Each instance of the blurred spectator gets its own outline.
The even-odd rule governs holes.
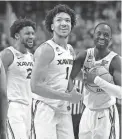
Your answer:
[[[73,45],[74,49],[86,49],[90,47],[93,47],[92,36],[93,38],[93,29],[98,23],[103,21],[106,22],[112,26],[112,29],[114,38],[112,43],[113,43],[110,48],[120,54],[121,45],[120,41],[121,40],[116,37],[119,37],[121,33],[121,2],[119,1],[91,1],[87,2],[83,1],[72,1],[72,3],[65,2],[74,8],[75,11],[77,16],[77,22],[76,26],[73,31],[69,38],[69,43],[71,43]],[[51,8],[57,3],[55,2],[44,2],[38,1],[24,2],[20,1],[18,5],[17,4],[13,4],[13,9],[16,9],[16,10],[18,17],[22,15],[26,17],[26,16],[32,18],[37,24],[37,38],[35,44],[36,47],[35,48],[37,47],[46,40],[51,38],[51,35],[46,31],[45,27],[45,23],[44,18],[45,20],[45,15],[48,11]],[[17,7],[15,6],[19,6],[18,8],[18,12],[17,12]],[[66,3],[62,1],[61,3]],[[41,27],[40,25],[41,23]]]
[[[117,33],[119,34],[113,34],[112,39],[113,37],[113,41],[111,49],[120,55],[121,55],[121,34]]]
[[[41,26],[39,25],[37,25],[36,38],[36,46],[38,46],[44,42],[46,41],[46,36],[44,31],[43,31]]]
[[[116,13],[114,9],[113,5],[109,5],[103,10],[102,14],[105,15],[103,16],[109,19],[116,19]]]
[[[9,47],[9,42],[6,34],[4,33],[2,33],[0,37],[0,51],[1,51],[7,47]]]

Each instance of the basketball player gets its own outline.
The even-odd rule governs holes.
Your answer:
[[[83,66],[83,72],[87,73],[86,80],[86,86],[88,82],[89,83],[95,83],[98,87],[95,92],[86,89],[85,93],[84,94],[84,101],[83,101],[86,107],[84,111],[80,122],[79,133],[79,138],[82,139],[111,139],[109,138],[116,139],[114,138],[119,139],[119,119],[117,109],[115,103],[116,105],[116,98],[121,98],[121,58],[117,54],[112,51],[110,51],[108,47],[112,37],[112,32],[111,28],[108,24],[104,23],[100,23],[95,27],[94,34],[94,41],[95,47],[91,48],[86,51],[84,51],[80,52],[75,61],[72,69],[71,74],[69,81],[70,82],[69,86],[69,90],[70,92],[72,88],[70,84],[73,84],[73,81],[76,76]],[[115,84],[110,83],[101,78],[96,74],[92,74],[88,72],[91,68],[98,65],[100,66],[104,66],[105,70],[106,68],[112,76]]]
[[[35,54],[34,53],[35,62],[32,73],[31,85],[32,91],[36,96],[34,99],[33,111],[34,118],[32,121],[34,120],[34,128],[35,126],[34,133],[34,137],[37,139],[50,139],[74,139],[74,136],[71,116],[70,112],[69,101],[75,103],[76,103],[81,100],[81,95],[77,93],[75,87],[71,93],[71,94],[66,93],[67,86],[68,84],[68,80],[72,66],[73,60],[73,49],[71,45],[67,44],[68,38],[69,35],[76,22],[75,15],[74,11],[71,9],[66,5],[61,5],[59,4],[51,10],[48,13],[45,20],[45,23],[47,30],[54,34],[52,39],[47,41],[37,48]]]
[[[6,78],[5,72],[2,62],[0,58],[0,139],[6,139],[6,126],[7,112],[8,107],[7,98],[7,93]]]
[[[9,102],[8,115],[8,138],[11,139],[28,139],[29,129],[29,123],[31,120],[29,119],[31,112],[30,106],[31,102],[31,95],[30,82],[30,78],[32,70],[33,62],[33,58],[32,54],[28,52],[28,48],[29,49],[33,47],[33,43],[35,36],[35,23],[30,20],[26,19],[19,19],[14,22],[10,28],[11,37],[14,39],[14,45],[7,48],[3,51],[2,56],[2,60],[6,71],[7,79],[7,93]]]
[[[70,106],[71,104],[71,112],[73,124],[74,133],[75,139],[76,139],[80,138],[78,137],[79,131],[79,125],[82,114],[84,110],[85,106],[83,103],[83,99],[81,99],[80,102],[79,102],[76,104],[72,104],[71,102]],[[75,86],[76,86],[79,91],[79,93],[83,94],[83,91],[86,91],[82,89],[85,89],[83,88],[82,88],[82,84],[81,77],[80,79],[78,75],[74,81]]]

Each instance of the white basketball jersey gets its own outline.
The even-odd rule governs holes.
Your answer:
[[[14,58],[13,63],[9,66],[7,74],[7,92],[8,98],[10,101],[14,101],[26,104],[29,104],[29,102],[31,99],[31,94],[30,81],[31,75],[33,64],[33,55],[31,53],[27,52],[27,54],[23,54],[11,46],[11,47],[6,48],[9,49],[13,54]]]
[[[94,109],[107,108],[116,103],[116,98],[112,96],[108,96],[110,95],[103,90],[98,87],[97,91],[98,89],[98,92],[97,93],[91,92],[87,89],[87,88],[86,86],[86,90],[84,94],[84,104],[89,108]],[[96,61],[94,55],[94,48],[91,48],[87,50],[87,53],[86,58],[84,64],[84,71],[89,71],[92,67],[99,66],[104,66],[108,71],[109,73],[109,67],[112,60],[114,56],[118,55],[112,51],[105,57],[103,59]]]
[[[45,84],[51,88],[57,91],[61,92],[65,92],[66,90],[67,89],[69,76],[72,68],[73,62],[73,57],[71,48],[72,46],[68,44],[67,45],[67,50],[66,50],[51,40],[46,41],[48,42],[44,42],[50,45],[53,49],[54,51],[54,55],[55,55],[53,60],[51,62],[48,67],[48,72],[45,80]],[[36,99],[39,99],[40,101],[40,99],[49,105],[55,108],[57,108],[64,111],[64,104],[66,107],[67,103],[66,105],[67,102],[59,100],[50,99],[41,97],[37,98],[33,97]]]

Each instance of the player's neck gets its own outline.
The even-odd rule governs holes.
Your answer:
[[[100,60],[107,56],[110,52],[110,50],[109,49],[103,50],[101,50],[101,51],[96,48],[94,50],[94,55],[96,60]]]
[[[27,53],[27,48],[22,44],[17,42],[16,44],[15,42],[14,48],[20,52],[20,53],[25,54]]]
[[[62,39],[60,36],[60,38],[56,36],[53,36],[52,40],[57,44],[65,49],[67,49],[67,44],[68,38],[66,38],[62,37]]]

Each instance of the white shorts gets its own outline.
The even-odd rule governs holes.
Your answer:
[[[68,114],[57,113],[51,108],[49,106],[38,100],[33,100],[32,118],[31,135],[31,139],[74,139],[73,127],[72,122],[71,114],[70,113]]]
[[[86,107],[81,118],[79,129],[79,139],[119,139],[119,118],[117,108],[115,105],[111,106],[110,108],[99,111],[92,111],[87,108]]]
[[[10,102],[9,104],[8,113],[7,128],[8,130],[7,135],[8,139],[29,139],[30,133],[31,117],[31,110],[29,105],[25,105],[17,102]]]

